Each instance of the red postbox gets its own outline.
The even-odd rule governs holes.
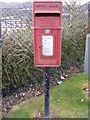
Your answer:
[[[33,24],[34,32],[33,30],[34,40],[34,65],[37,67],[59,67],[61,64],[61,44],[62,28],[62,4],[61,0],[34,0],[33,5]]]

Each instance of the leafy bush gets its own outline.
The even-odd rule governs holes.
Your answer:
[[[4,58],[3,63],[3,81],[2,79],[3,86],[3,90],[10,92],[10,91],[12,92],[17,89],[26,85],[27,87],[28,83],[29,83],[33,81],[33,83],[38,82],[38,81],[41,77],[40,73],[43,71],[40,69],[35,68],[33,64],[33,43],[32,30],[28,29],[24,30],[22,29],[20,30],[13,30],[11,34],[10,32],[8,35],[9,36],[5,38],[3,42],[3,60]],[[4,39],[4,36],[3,37]]]

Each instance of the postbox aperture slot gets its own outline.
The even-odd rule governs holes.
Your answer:
[[[60,17],[60,11],[54,12],[56,11],[49,11],[51,12],[47,11],[41,11],[43,12],[39,11],[36,11],[35,14],[36,17],[50,17],[48,16],[52,17],[50,16],[55,17]]]

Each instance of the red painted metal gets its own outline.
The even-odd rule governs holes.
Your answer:
[[[33,26],[34,32],[33,30],[34,40],[34,65],[37,67],[59,67],[61,64],[61,45],[62,29],[62,4],[61,0],[55,0],[57,1],[53,0],[51,2],[51,0],[49,1],[45,0],[45,1],[43,0],[39,1],[35,0],[33,3]],[[42,36],[53,36],[53,55],[51,56],[46,56],[42,55]],[[49,33],[46,32],[46,30],[49,30]]]

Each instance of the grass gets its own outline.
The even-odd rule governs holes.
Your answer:
[[[54,118],[54,117],[57,118],[88,118],[88,100],[86,96],[84,91],[83,90],[82,84],[86,84],[88,83],[88,79],[86,75],[84,74],[80,74],[74,77],[73,77],[69,80],[64,81],[61,85],[55,87],[51,90],[50,91],[50,116]],[[43,112],[44,114],[44,95],[38,97],[36,97],[26,101],[24,104],[20,104],[19,107],[18,105],[16,110],[15,107],[12,109],[13,113],[12,118],[34,118],[38,113],[39,112]],[[81,102],[82,99],[84,99],[84,102]]]

